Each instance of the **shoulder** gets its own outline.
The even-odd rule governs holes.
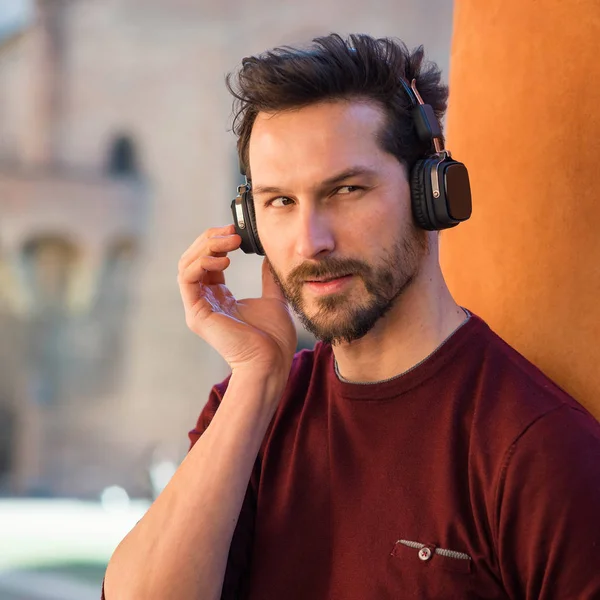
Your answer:
[[[525,478],[530,469],[544,471],[543,461],[554,457],[566,467],[569,463],[574,470],[581,469],[584,461],[574,458],[577,453],[598,453],[600,446],[600,425],[592,415],[569,394],[531,362],[489,328],[485,322],[476,317],[477,322],[469,343],[463,351],[463,360],[458,360],[457,369],[464,369],[461,406],[469,416],[468,429],[470,464],[487,489],[496,493],[507,475],[516,471]],[[579,445],[579,450],[573,449],[573,455],[561,454],[561,448],[572,444]]]
[[[594,417],[568,393],[530,361],[492,330],[483,320],[475,317],[478,321],[477,334],[472,363],[475,368],[473,374],[474,415],[478,425],[496,428],[501,425],[501,430],[515,438],[522,434],[529,426],[543,416],[563,407],[572,409],[595,421]]]

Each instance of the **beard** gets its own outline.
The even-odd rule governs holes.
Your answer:
[[[412,222],[407,231],[373,264],[357,259],[329,257],[316,262],[304,263],[294,268],[285,279],[274,269],[271,261],[267,260],[269,268],[283,295],[306,329],[319,340],[332,344],[349,343],[364,337],[393,306],[398,298],[410,287],[418,274],[422,260],[429,250],[427,232],[417,228]],[[333,279],[351,274],[362,280],[368,297],[360,303],[352,300],[353,291],[328,294],[313,299],[316,309],[311,315],[307,311],[307,305],[303,292],[306,281],[317,278]]]

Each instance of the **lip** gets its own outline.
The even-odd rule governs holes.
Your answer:
[[[304,283],[312,291],[319,294],[327,294],[339,292],[351,282],[354,275],[350,274],[338,278],[325,280],[309,280]]]

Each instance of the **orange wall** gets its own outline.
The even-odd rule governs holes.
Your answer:
[[[450,75],[450,104],[447,125],[447,144],[454,156],[469,166],[475,208],[470,221],[441,235],[441,264],[455,299],[484,318],[496,331],[600,418],[600,0],[525,2],[521,0],[456,0]]]

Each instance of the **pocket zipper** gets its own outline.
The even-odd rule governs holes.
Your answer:
[[[471,558],[468,554],[452,550],[435,547],[433,551],[438,555],[451,558],[465,560],[471,560]],[[399,544],[398,543],[414,549],[421,549],[427,546],[421,543],[405,540],[399,540],[395,543]]]

